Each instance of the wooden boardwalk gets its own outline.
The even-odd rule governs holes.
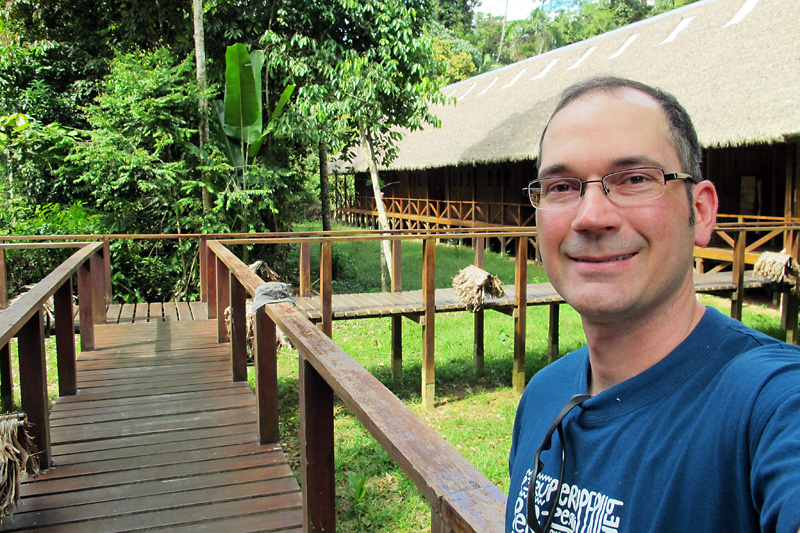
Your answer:
[[[204,320],[171,320],[153,315],[153,320],[95,326],[96,351],[82,353],[78,360],[78,395],[60,398],[50,414],[54,467],[22,485],[22,499],[13,517],[3,520],[0,531],[58,531],[103,532],[163,529],[174,531],[302,531],[301,493],[279,444],[257,444],[255,397],[246,383],[231,383],[229,345],[216,343],[216,322]]]
[[[389,292],[373,293],[332,295],[331,300],[334,320],[341,320],[393,316],[411,316],[424,314],[424,307],[421,290],[407,290],[393,293]],[[696,292],[712,293],[727,292],[735,290],[730,271],[717,273],[694,274]],[[527,306],[563,303],[563,300],[550,283],[527,284]],[[440,288],[435,290],[435,309],[437,313],[444,312],[465,311],[465,305],[458,300],[454,288]],[[487,297],[484,308],[509,313],[516,306],[515,299],[516,290],[514,285],[504,285],[505,295],[499,298]],[[313,321],[320,321],[322,316],[319,295],[310,297],[295,297],[298,309]],[[769,286],[772,282],[756,277],[749,271],[744,278],[744,289],[751,289]]]

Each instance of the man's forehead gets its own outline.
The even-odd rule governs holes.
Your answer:
[[[652,96],[637,89],[626,87],[620,88],[594,90],[575,98],[556,112],[551,119],[543,136],[539,163],[559,166],[565,164],[561,157],[570,153],[575,154],[569,145],[575,145],[574,149],[586,149],[587,145],[602,151],[603,146],[614,145],[620,148],[619,143],[613,143],[615,139],[620,140],[619,135],[626,137],[633,145],[628,146],[632,151],[628,153],[609,154],[611,158],[628,157],[639,157],[647,154],[637,152],[635,145],[645,137],[659,139],[658,146],[663,142],[674,150],[674,143],[671,137],[668,117],[661,104]],[[561,155],[552,160],[548,155],[553,155],[553,149]],[[631,137],[630,132],[640,132]]]
[[[619,87],[615,88],[599,88],[588,92],[576,98],[557,111],[551,118],[551,122],[555,121],[560,114],[568,110],[572,111],[576,107],[586,107],[594,105],[596,101],[614,102],[618,102],[629,105],[633,107],[641,106],[642,108],[656,111],[666,122],[666,115],[660,103],[652,96],[638,89],[627,87]]]

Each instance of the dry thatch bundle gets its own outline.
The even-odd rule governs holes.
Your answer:
[[[791,255],[785,253],[763,252],[760,256],[754,268],[754,273],[758,276],[772,281],[778,283],[785,283],[790,281],[793,276],[797,276],[798,272]]]
[[[460,303],[464,304],[469,312],[474,312],[482,309],[484,304],[484,299],[488,296],[501,297],[505,295],[501,282],[497,277],[473,265],[471,265],[461,270],[453,279],[453,287]]]
[[[36,456],[37,450],[26,430],[28,425],[26,415],[12,414],[0,415],[0,517],[12,514],[20,496],[20,484],[23,471],[30,475],[36,475],[39,470],[39,462]]]

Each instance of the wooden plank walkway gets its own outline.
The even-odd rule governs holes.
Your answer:
[[[409,291],[356,294],[332,295],[333,320],[339,320],[406,315],[419,315],[424,313],[421,290],[409,290]],[[694,279],[696,291],[706,293],[727,292],[735,289],[730,272],[721,272],[706,274],[695,274]],[[549,282],[527,285],[527,306],[563,303],[562,299]],[[465,305],[459,302],[453,288],[441,288],[435,290],[435,308],[437,313],[444,312],[465,311]],[[516,289],[514,285],[504,285],[505,296],[499,298],[487,297],[484,308],[509,313],[515,306]],[[296,297],[297,307],[312,321],[321,321],[321,305],[319,296]],[[751,273],[745,275],[745,290],[769,286],[772,282],[756,277]]]
[[[246,383],[231,383],[229,346],[217,344],[214,320],[170,320],[163,317],[150,321],[95,326],[96,351],[82,353],[78,359],[78,395],[60,398],[50,414],[54,467],[22,485],[22,499],[14,516],[0,523],[0,531],[60,531],[103,532],[163,529],[174,531],[302,531],[301,493],[279,444],[257,444],[255,397]]]

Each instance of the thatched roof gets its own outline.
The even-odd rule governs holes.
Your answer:
[[[416,169],[535,159],[539,137],[561,91],[572,83],[594,75],[613,75],[632,78],[661,88],[674,94],[692,115],[701,142],[706,148],[800,140],[800,0],[706,0],[445,87],[444,94],[457,98],[457,105],[438,105],[432,109],[442,122],[442,127],[407,133],[399,145],[399,156],[390,169]],[[358,171],[367,169],[361,157],[355,165]]]

